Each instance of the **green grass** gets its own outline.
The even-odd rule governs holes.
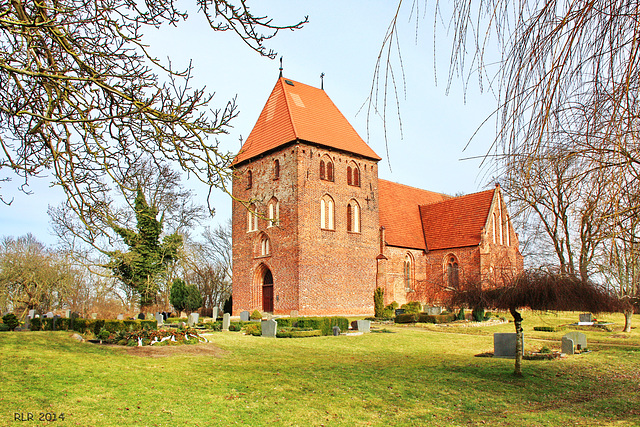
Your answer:
[[[476,328],[444,328],[426,325],[396,327],[383,325],[389,333],[297,339],[269,339],[232,333],[215,333],[209,336],[213,343],[206,346],[222,349],[218,356],[181,354],[163,358],[130,356],[125,349],[78,343],[65,332],[0,332],[0,426],[37,425],[70,426],[119,426],[304,425],[529,426],[604,425],[627,426],[640,425],[640,332],[635,328],[631,333],[586,331],[592,353],[553,361],[523,361],[524,378],[512,377],[513,360],[473,357],[493,349],[492,333],[513,331],[513,324]],[[558,347],[563,332],[533,332],[533,326],[568,324],[577,318],[577,313],[539,314],[524,312],[526,348]],[[14,421],[14,414],[65,413],[65,419],[47,423]],[[620,330],[622,315],[611,317]],[[640,316],[634,316],[634,323],[640,327]]]

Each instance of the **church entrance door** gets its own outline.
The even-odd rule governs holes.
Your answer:
[[[267,268],[264,274],[262,288],[262,292],[263,312],[267,312],[272,313],[274,309],[273,298],[273,277],[271,271]]]

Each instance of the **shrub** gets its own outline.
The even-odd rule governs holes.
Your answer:
[[[0,323],[0,332],[9,331],[9,327],[5,324],[4,323]]]
[[[375,317],[382,317],[384,314],[384,290],[381,288],[377,287],[374,291],[374,313]]]
[[[297,318],[293,318],[289,317],[290,318],[277,318],[275,319],[279,328],[290,327],[295,327]]]
[[[250,319],[253,320],[261,320],[262,318],[262,314],[257,310],[258,309],[254,310],[250,316]]]
[[[17,327],[18,327],[20,323],[15,314],[11,313],[7,313],[9,314],[5,314],[2,318],[4,324],[8,327],[10,331],[12,331]]]
[[[483,307],[474,307],[473,311],[472,312],[472,316],[473,320],[477,322],[481,322],[484,321],[485,316]]]
[[[422,305],[420,302],[416,301],[412,301],[402,305],[400,308],[405,310],[405,314],[416,314],[421,312],[422,310]]]
[[[555,332],[559,330],[559,329],[553,326],[536,326],[532,329],[534,329],[534,331],[553,332]]]
[[[310,330],[290,329],[286,329],[281,331],[277,331],[276,337],[281,338],[296,338],[311,337],[315,337],[322,336],[322,330]]]
[[[404,314],[400,314],[395,317],[395,322],[398,323],[416,323],[418,319],[418,315],[415,313],[402,313]]]
[[[464,309],[465,308],[461,307],[456,318],[456,320],[465,320],[465,314]]]
[[[446,314],[434,315],[430,315],[426,313],[420,313],[418,316],[418,322],[424,323],[428,323],[439,324],[452,322],[456,319],[456,315],[451,313]]]
[[[245,333],[250,335],[257,336],[262,336],[261,323],[256,322],[245,325],[244,328]]]
[[[386,306],[385,305],[385,310],[389,310],[394,311],[399,307],[399,304],[395,301],[392,302]]]
[[[349,329],[349,322],[347,318],[343,317],[302,317],[297,319],[295,323],[298,328],[314,330],[321,330],[324,336],[332,335],[332,330],[333,326],[338,326],[342,332]]]

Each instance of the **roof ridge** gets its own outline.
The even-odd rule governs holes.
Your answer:
[[[300,139],[299,136],[295,123],[292,116],[290,106],[287,98],[288,92],[284,82],[287,80],[291,81],[293,80],[287,79],[284,77],[280,77],[278,81],[281,85],[283,91],[284,97],[284,99],[289,120],[293,129],[293,132],[296,138],[296,139]]]
[[[401,186],[417,190],[445,196],[449,198],[453,198],[454,197],[447,194],[434,191],[428,190],[421,188],[400,183],[393,181],[388,180],[379,178],[378,181],[382,181]]]
[[[464,198],[485,193],[494,192],[495,192],[495,188],[493,189],[478,191],[473,193],[465,194],[457,196],[449,196],[449,198],[444,200],[436,201],[435,201],[431,203],[420,205],[418,206],[429,206],[435,204],[441,203],[450,202]]]

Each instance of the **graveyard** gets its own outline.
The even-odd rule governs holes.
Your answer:
[[[604,425],[631,426],[640,424],[640,331],[636,327],[629,333],[621,333],[622,314],[598,316],[598,321],[614,325],[606,330],[592,325],[571,325],[578,322],[578,312],[548,313],[526,312],[524,316],[525,353],[537,352],[544,347],[565,353],[570,339],[574,350],[579,343],[582,351],[553,360],[524,360],[522,379],[512,376],[513,359],[476,356],[494,351],[494,334],[513,333],[513,322],[485,326],[372,323],[368,333],[276,339],[249,335],[239,331],[205,331],[206,343],[192,345],[128,347],[75,341],[69,331],[0,332],[2,355],[0,414],[0,425],[166,426],[183,425],[413,425],[452,426],[465,425],[526,426]],[[633,325],[640,325],[640,315],[633,316]]]

